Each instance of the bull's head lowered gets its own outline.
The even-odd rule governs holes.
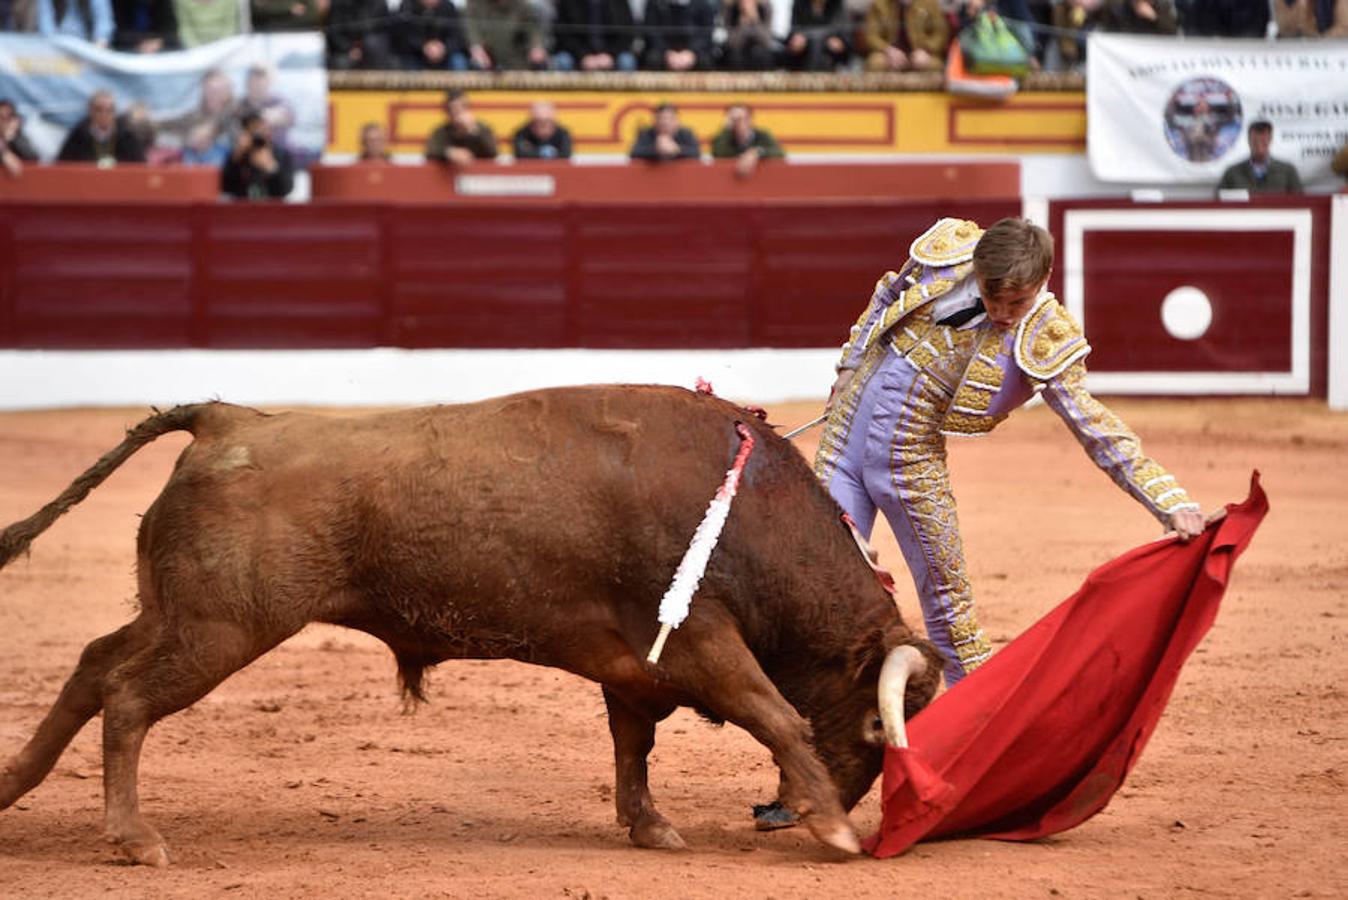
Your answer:
[[[905,720],[929,704],[937,689],[942,662],[935,647],[914,635],[896,619],[886,627],[875,626],[863,629],[842,660],[807,671],[784,673],[773,679],[812,725],[814,748],[828,770],[844,809],[849,810],[868,792],[882,768],[885,746],[907,747]],[[790,797],[782,797],[791,806],[797,803]]]

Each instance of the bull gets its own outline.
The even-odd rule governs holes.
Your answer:
[[[508,658],[567,670],[601,684],[614,746],[617,818],[637,846],[679,850],[685,842],[653,804],[646,773],[657,723],[682,705],[740,726],[770,750],[781,772],[781,795],[821,842],[848,853],[860,848],[847,813],[871,787],[882,766],[884,744],[903,742],[903,716],[917,713],[934,695],[941,665],[937,650],[906,627],[829,498],[795,448],[761,421],[724,400],[666,387],[596,386],[530,392],[474,404],[431,407],[345,418],[263,412],[218,402],[175,407],[147,418],[41,511],[0,533],[1,567],[140,448],[164,433],[187,430],[194,437],[140,523],[137,542],[138,617],[91,643],[33,737],[0,772],[0,811],[40,784],[82,725],[102,710],[106,836],[136,863],[167,866],[166,840],[140,813],[136,779],[142,742],[154,722],[199,700],[224,679],[315,621],[373,634],[391,649],[408,702],[422,701],[427,668],[454,658]],[[737,446],[739,421],[756,437],[737,500],[687,619],[653,666],[644,657],[657,632],[657,604]]]

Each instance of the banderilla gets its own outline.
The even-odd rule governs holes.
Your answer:
[[[827,411],[814,419],[782,435],[786,439],[791,439],[820,424],[827,419],[829,414]]]

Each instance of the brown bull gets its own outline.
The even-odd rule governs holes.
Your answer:
[[[615,751],[617,817],[640,847],[681,848],[681,836],[655,809],[646,782],[656,724],[680,705],[741,726],[771,750],[782,774],[782,793],[821,841],[855,853],[858,841],[846,815],[879,774],[886,729],[894,741],[902,731],[901,709],[913,714],[931,700],[940,666],[935,650],[909,630],[839,520],[839,512],[792,445],[730,403],[673,388],[615,386],[538,391],[470,405],[435,407],[353,418],[273,415],[220,403],[183,406],[148,418],[42,511],[0,533],[1,567],[140,447],[171,430],[193,433],[165,488],[143,517],[138,536],[138,618],[91,643],[35,736],[0,772],[0,810],[40,783],[79,729],[102,709],[107,835],[137,862],[166,865],[165,841],[138,811],[137,770],[142,741],[153,722],[200,699],[228,676],[314,621],[348,626],[381,638],[394,652],[404,692],[420,700],[425,669],[451,658],[508,658],[566,669],[602,684]],[[657,632],[658,602],[738,445],[737,420],[752,428],[757,442],[724,532],[685,623],[671,638],[657,666],[643,659]]]

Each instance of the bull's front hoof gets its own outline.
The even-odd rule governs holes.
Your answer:
[[[861,846],[855,831],[845,818],[840,821],[815,815],[805,817],[805,822],[814,836],[823,843],[849,855],[857,855],[861,853]]]
[[[119,836],[111,833],[107,835],[108,841],[117,845],[118,849],[133,863],[158,868],[165,868],[171,865],[165,842],[153,829],[149,829],[149,834],[130,836]]]
[[[681,851],[687,849],[687,845],[674,827],[666,820],[658,816],[646,818],[632,826],[629,832],[632,843],[637,846],[649,849]]]

